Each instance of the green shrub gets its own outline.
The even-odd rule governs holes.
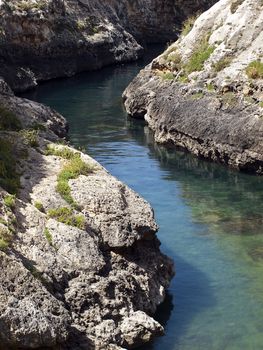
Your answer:
[[[173,80],[174,78],[174,74],[171,72],[162,72],[158,75],[164,80]]]
[[[57,185],[56,188],[57,191],[65,201],[71,205],[76,206],[76,204],[72,196],[71,195],[71,190],[69,185],[67,181],[65,180],[58,179]]]
[[[186,19],[183,24],[182,27],[181,35],[184,36],[186,36],[192,29],[197,18],[199,17],[200,13],[196,14],[195,16],[191,16]]]
[[[55,219],[60,222],[70,226],[74,226],[80,229],[85,229],[85,219],[83,215],[76,215],[75,216],[74,211],[72,208],[64,207],[60,207],[62,208],[53,209],[48,211],[48,216]]]
[[[221,71],[225,68],[231,63],[232,59],[229,57],[223,57],[225,58],[221,58],[217,63],[216,61],[213,65],[214,70],[217,72]]]
[[[46,155],[50,155],[57,156],[61,157],[65,159],[71,159],[75,157],[77,153],[78,155],[79,153],[73,151],[67,147],[56,148],[52,145],[48,145],[46,150],[45,153]]]
[[[198,99],[202,98],[204,95],[201,91],[200,93],[196,93],[192,95],[191,94],[191,99],[195,100]]]
[[[82,31],[86,29],[87,28],[87,24],[86,21],[78,19],[76,22],[76,26],[78,30]]]
[[[15,207],[16,200],[16,196],[14,195],[6,195],[4,198],[4,203],[6,206],[7,207],[11,209],[12,211]]]
[[[222,99],[223,103],[228,105],[229,107],[233,107],[237,104],[238,100],[237,97],[233,92],[229,91],[222,95]]]
[[[35,203],[34,201],[34,205],[39,211],[44,213],[45,211],[43,204],[39,201],[36,201]]]
[[[24,11],[29,11],[35,9],[42,10],[46,8],[46,1],[42,0],[43,1],[38,0],[37,2],[33,3],[29,3],[28,1],[24,0],[23,0],[16,4],[16,5],[19,10]]]
[[[76,208],[78,208],[78,206],[75,202],[71,195],[71,190],[69,185],[68,182],[70,179],[74,179],[81,175],[87,175],[93,171],[94,170],[94,166],[89,165],[84,162],[81,158],[79,153],[74,153],[73,157],[65,165],[61,171],[58,176],[56,189],[57,191],[62,197],[65,200]]]
[[[44,230],[44,234],[48,242],[52,247],[53,244],[53,239],[51,234],[49,230],[47,229],[49,228],[45,228]]]
[[[2,250],[2,251],[7,249],[9,245],[9,243],[1,238],[0,239],[0,250]]]
[[[6,226],[8,225],[7,221],[0,217],[0,224],[2,224]]]
[[[0,250],[6,250],[10,244],[12,240],[12,234],[7,227],[0,227]]]
[[[231,13],[233,14],[237,11],[238,7],[242,4],[244,0],[233,0],[231,4],[230,9]]]
[[[6,130],[19,131],[21,128],[22,127],[20,122],[16,115],[5,107],[4,106],[0,106],[0,130]]]
[[[73,158],[66,164],[65,165],[59,175],[59,179],[63,180],[67,180],[76,178],[81,175],[87,175],[93,171],[94,170],[94,166],[86,163],[81,159],[80,154],[75,154],[74,158]]]
[[[215,90],[215,88],[213,84],[210,83],[206,85],[207,90],[211,92],[214,92]]]
[[[183,74],[184,75],[180,75],[178,79],[178,81],[182,83],[186,83],[190,81],[189,80],[187,76]]]
[[[68,160],[61,171],[58,176],[56,189],[63,199],[75,208],[79,210],[79,206],[75,202],[71,195],[71,190],[68,182],[70,179],[74,179],[81,175],[87,175],[94,171],[95,167],[86,163],[81,159],[81,155],[79,152],[75,152],[66,147],[59,148],[55,148],[51,145],[48,145],[47,149],[45,153],[47,155],[53,155],[61,157]]]
[[[16,171],[16,164],[17,160],[15,159],[13,147],[10,141],[0,138],[0,186],[8,192],[12,194],[18,193],[17,192],[20,187],[20,179]]]
[[[31,129],[33,130],[27,129],[23,129],[25,130],[21,130],[20,133],[23,139],[24,144],[28,146],[34,147],[38,147],[39,145],[38,141],[38,137],[39,131],[37,130]]]
[[[263,63],[261,61],[257,60],[250,63],[246,69],[246,74],[247,74],[249,78],[254,79],[263,79]]]
[[[181,63],[181,59],[182,59],[180,54],[178,52],[174,51],[175,52],[172,52],[168,55],[166,59],[168,60],[166,61],[170,61],[174,63],[179,65]]]
[[[203,70],[205,61],[209,59],[214,50],[214,47],[209,45],[208,41],[209,40],[205,39],[200,42],[199,46],[195,49],[188,61],[185,65],[184,68],[187,74],[189,74],[196,71],[200,71]]]
[[[42,131],[46,131],[47,129],[45,125],[40,123],[34,122],[31,127],[33,130]]]

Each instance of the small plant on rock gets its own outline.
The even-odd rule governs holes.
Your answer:
[[[45,211],[43,204],[39,201],[36,201],[35,203],[34,201],[34,205],[39,211],[44,213]]]
[[[183,24],[182,29],[182,33],[181,31],[182,36],[186,36],[192,29],[197,18],[199,17],[200,13],[198,13],[194,16],[191,16],[186,19]]]
[[[244,0],[233,0],[231,4],[230,9],[231,13],[233,14],[237,11],[238,7],[242,4]]]
[[[12,234],[8,228],[9,227],[1,226],[0,227],[0,250],[6,250],[9,246],[12,240]]]
[[[11,111],[5,107],[0,105],[0,130],[4,130],[19,131],[21,128],[22,127],[20,122],[16,115]]]
[[[224,57],[222,58],[218,61],[213,64],[213,69],[214,67],[215,72],[219,72],[223,70],[225,68],[231,63],[232,59],[229,57]]]
[[[10,141],[0,137],[0,186],[10,193],[13,194],[17,193],[17,192],[20,187],[20,179],[16,171],[16,160],[14,154],[13,146],[11,142]]]
[[[38,135],[39,131],[37,130],[31,129],[33,130],[25,129],[23,130],[20,131],[20,132],[22,136],[24,144],[28,146],[34,147],[38,147],[39,146],[38,139]]]
[[[45,228],[44,230],[44,234],[48,242],[52,247],[53,244],[53,239],[51,234],[49,230],[47,229],[49,228]]]
[[[188,61],[185,65],[184,68],[187,74],[189,74],[196,71],[200,71],[204,69],[204,64],[209,58],[213,52],[214,51],[214,47],[209,45],[208,38],[204,38],[200,43],[193,52]]]
[[[70,226],[74,226],[80,229],[85,229],[85,219],[83,215],[76,215],[74,214],[74,210],[72,208],[64,207],[60,207],[62,208],[52,209],[48,211],[48,216],[55,219],[60,222]]]
[[[14,195],[6,195],[4,198],[4,203],[6,206],[7,207],[12,210],[15,208],[16,196]]]
[[[74,179],[81,175],[87,175],[93,171],[94,167],[84,162],[81,158],[79,153],[75,153],[73,158],[71,158],[61,171],[58,176],[57,182],[57,186],[56,188],[58,193],[70,204],[76,207],[77,209],[78,205],[75,202],[71,195],[71,190],[68,182],[70,179]]]
[[[263,79],[263,63],[261,61],[257,60],[252,62],[251,62],[246,69],[246,73],[249,78],[254,79]]]

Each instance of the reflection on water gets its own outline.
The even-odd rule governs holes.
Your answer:
[[[151,133],[143,122],[127,119],[121,104],[121,93],[133,77],[150,57],[143,61],[130,65],[107,68],[97,72],[84,74],[70,79],[51,82],[43,85],[27,96],[45,103],[58,110],[67,117],[71,128],[70,134],[71,140],[75,145],[82,146],[109,170],[141,194],[153,205],[160,230],[159,234],[163,251],[173,257],[176,263],[177,275],[172,282],[166,301],[159,309],[156,316],[165,327],[166,335],[150,344],[143,346],[142,350],[259,350],[263,348],[263,202],[263,179],[228,170],[222,166],[199,160],[187,153],[167,149],[154,143]]]

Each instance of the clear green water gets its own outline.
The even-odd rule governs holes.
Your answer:
[[[165,326],[166,335],[149,345],[144,346],[142,350],[256,350],[263,349],[263,179],[233,172],[223,167],[198,160],[186,153],[166,149],[155,144],[147,127],[141,122],[127,119],[121,103],[121,93],[145,62],[123,66],[106,68],[98,72],[83,74],[73,78],[50,82],[25,96],[45,103],[53,107],[63,114],[69,121],[71,142],[78,146],[82,146],[112,173],[125,182],[148,200],[155,209],[156,218],[160,226],[159,237],[162,243],[162,250],[171,256],[176,262],[177,275],[172,282],[167,299],[158,311],[157,317]]]

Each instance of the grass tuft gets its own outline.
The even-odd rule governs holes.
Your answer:
[[[61,171],[58,176],[56,189],[57,191],[65,201],[72,205],[76,208],[78,208],[78,206],[75,202],[71,195],[71,190],[69,185],[68,182],[70,179],[74,179],[81,175],[87,175],[93,171],[94,167],[87,164],[81,159],[79,154],[78,153],[74,155],[74,158],[70,159],[68,163],[65,165]]]
[[[200,13],[196,14],[195,16],[191,16],[186,19],[183,24],[182,29],[182,33],[181,31],[182,36],[186,36],[192,29],[197,18],[199,17]]]
[[[45,228],[44,230],[44,234],[48,242],[52,247],[53,245],[53,239],[51,234],[49,230],[47,229],[49,228]]]
[[[83,230],[85,229],[85,219],[83,215],[76,215],[74,214],[74,210],[72,208],[64,207],[60,207],[62,208],[52,209],[48,211],[48,215],[49,217],[57,220],[58,221],[67,225],[76,227]]]
[[[34,147],[38,147],[39,145],[38,141],[38,137],[39,131],[34,129],[23,129],[25,130],[21,130],[20,133],[23,139],[24,144],[28,146]]]
[[[233,14],[237,11],[238,7],[242,4],[244,0],[232,0],[232,2],[230,8],[231,13]]]
[[[188,61],[185,65],[184,68],[187,74],[189,74],[196,71],[200,71],[204,69],[204,64],[209,58],[213,52],[215,48],[214,47],[209,45],[207,38],[203,39],[199,45],[194,51]]]
[[[4,202],[5,206],[12,210],[15,208],[16,196],[14,195],[6,195],[4,198]]]
[[[81,155],[79,152],[75,152],[68,148],[67,147],[57,148],[49,144],[45,153],[47,155],[53,155],[61,157],[68,160],[59,174],[57,180],[57,184],[56,189],[57,191],[65,201],[71,205],[76,209],[80,209],[78,205],[74,200],[71,195],[71,190],[68,181],[71,179],[75,179],[81,175],[87,175],[93,172],[95,168],[94,166],[86,163],[81,159]]]
[[[205,95],[201,92],[197,93],[196,93],[192,95],[191,94],[191,99],[196,100],[201,98]]]
[[[39,201],[36,201],[35,203],[34,201],[34,205],[39,211],[44,213],[45,211],[43,204]]]
[[[263,79],[263,63],[261,61],[257,60],[252,62],[251,62],[246,69],[246,73],[249,78],[254,79]]]
[[[0,227],[0,250],[6,250],[9,246],[12,241],[13,236],[10,230],[6,227]]]
[[[70,149],[67,147],[56,148],[52,145],[47,145],[47,148],[45,152],[45,155],[51,155],[61,157],[69,160],[75,157],[77,153],[78,155],[79,153],[74,152]]]
[[[5,107],[0,105],[0,130],[18,131],[21,130],[22,127],[20,122],[16,115],[11,111]]]
[[[7,139],[0,138],[0,186],[8,192],[12,194],[18,193],[17,192],[20,187],[20,179],[16,171],[16,164],[17,160],[15,158],[14,154],[13,147],[10,141],[6,140]]]
[[[214,67],[215,72],[219,72],[223,70],[225,68],[231,63],[232,59],[229,57],[223,57],[225,58],[221,58],[217,63],[216,61],[213,65],[213,69]]]

